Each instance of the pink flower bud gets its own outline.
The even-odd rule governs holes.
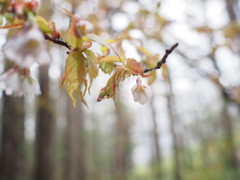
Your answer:
[[[76,21],[77,22],[81,21],[81,16],[78,14],[74,14],[73,17]]]

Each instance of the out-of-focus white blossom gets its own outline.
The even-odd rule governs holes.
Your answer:
[[[0,75],[0,89],[5,90],[6,94],[9,95],[21,96],[24,95],[37,95],[41,94],[39,83],[30,76],[30,72],[25,74],[26,70],[24,70],[15,67],[13,68],[12,68]]]
[[[9,60],[15,63],[19,66],[23,68],[29,68],[33,63],[37,62],[40,64],[47,64],[51,62],[51,58],[46,50],[45,39],[43,34],[36,26],[32,26],[30,27],[25,27],[17,34],[8,40],[4,46],[3,47],[3,53],[6,57]]]
[[[0,75],[0,89],[5,90],[5,93],[8,95],[12,95],[12,94],[14,95],[19,94],[20,90],[20,79],[19,72],[16,70],[18,69],[12,68]]]
[[[21,84],[23,95],[40,95],[41,93],[40,87],[38,81],[34,79],[30,76],[22,76],[21,83]]]
[[[133,95],[133,98],[135,102],[139,102],[141,104],[145,104],[152,96],[152,91],[150,87],[146,85],[142,85],[142,82],[140,78],[137,78],[136,83],[132,88],[131,90]]]

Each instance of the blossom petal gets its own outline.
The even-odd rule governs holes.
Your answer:
[[[25,95],[40,95],[41,93],[39,83],[35,80],[30,77],[24,77],[22,84],[22,91],[23,91]]]
[[[144,104],[148,101],[148,97],[146,93],[140,93],[139,96],[140,94],[138,101],[140,104]]]

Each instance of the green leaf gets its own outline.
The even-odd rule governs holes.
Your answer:
[[[100,65],[101,70],[105,73],[109,74],[113,71],[114,67],[114,64],[110,62],[102,62]]]
[[[38,25],[41,31],[43,31],[45,33],[52,33],[53,31],[54,30],[50,28],[48,23],[43,17],[39,16],[35,16],[35,18],[34,18]]]
[[[88,90],[88,91],[90,95],[90,90],[93,80],[94,79],[96,78],[98,74],[98,70],[97,66],[98,62],[97,63],[97,58],[93,52],[89,50],[84,50],[84,52],[87,58],[86,57],[87,63],[87,69],[90,79],[90,84]]]
[[[87,71],[86,70],[86,63],[85,58],[81,51],[71,51],[66,61],[65,71],[64,74],[64,78],[62,78],[62,80],[61,84],[65,84],[66,89],[68,93],[72,100],[74,108],[76,108],[76,99],[75,95],[77,95],[80,100],[88,107],[86,102],[83,97],[85,93],[83,89],[83,87],[84,85],[86,90],[86,79],[85,81]]]

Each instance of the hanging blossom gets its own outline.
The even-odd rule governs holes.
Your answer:
[[[142,82],[140,78],[137,78],[136,83],[131,89],[133,96],[133,98],[135,102],[139,102],[141,104],[145,104],[152,96],[152,91],[150,87],[146,85],[142,85]]]
[[[40,65],[47,64],[51,62],[51,60],[50,56],[46,50],[45,39],[43,33],[34,25],[25,25],[21,31],[17,34],[8,40],[2,49],[3,53],[7,59],[13,62],[19,66],[23,68],[28,68],[33,64],[36,62],[40,64]]]
[[[28,68],[22,69],[18,66],[14,66],[14,67],[8,70],[2,74],[0,76],[0,89],[5,90],[5,93],[8,95],[22,96],[23,95],[37,95],[41,94],[40,87],[38,81],[32,78],[30,74],[30,70]]]

